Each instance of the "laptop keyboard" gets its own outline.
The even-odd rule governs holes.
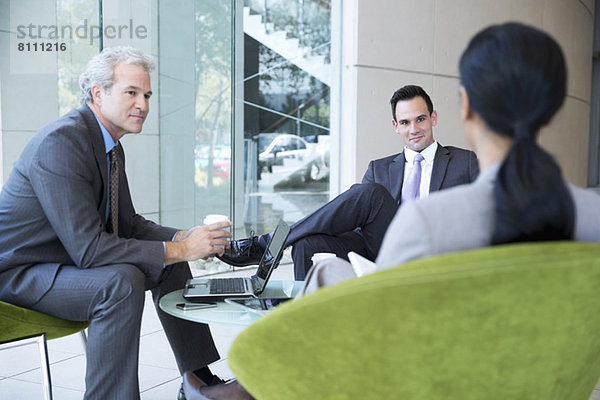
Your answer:
[[[228,294],[245,293],[244,280],[241,278],[222,278],[218,279],[210,279],[210,294]]]

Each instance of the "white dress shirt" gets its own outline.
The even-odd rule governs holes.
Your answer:
[[[421,176],[419,194],[419,198],[424,198],[429,195],[430,183],[434,160],[438,145],[435,140],[432,144],[420,152],[424,159],[421,162]],[[406,160],[403,181],[403,187],[411,173],[413,168],[413,162],[417,152],[416,152],[406,147],[404,149],[404,155]]]

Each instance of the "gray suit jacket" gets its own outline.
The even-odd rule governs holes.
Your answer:
[[[479,170],[477,159],[475,153],[471,151],[451,146],[443,146],[438,143],[438,147],[435,155],[430,185],[430,192],[433,192],[459,185],[473,182],[477,177]],[[387,188],[391,195],[398,201],[400,201],[403,181],[404,177],[405,157],[403,152],[383,158],[371,161],[363,178],[362,183],[372,182],[380,184]]]
[[[400,208],[386,232],[376,263],[379,269],[393,267],[410,260],[441,254],[478,248],[490,245],[494,226],[494,206],[493,185],[500,163],[485,169],[473,184],[454,188],[437,193],[419,201],[411,202]],[[576,215],[574,240],[588,242],[600,242],[600,196],[593,192],[569,185],[575,208]]]
[[[136,214],[131,199],[124,167],[121,168],[119,192],[119,238],[105,231],[105,214],[108,190],[107,162],[103,137],[98,123],[88,106],[84,105],[42,128],[27,145],[15,165],[0,194],[0,273],[5,282],[8,273],[12,287],[0,288],[0,299],[4,290],[20,291],[33,289],[31,301],[34,302],[48,290],[60,265],[74,265],[80,268],[93,268],[117,264],[134,264],[152,281],[158,281],[163,273],[164,249],[163,241],[171,239],[176,230],[159,226]],[[120,164],[125,166],[123,149],[119,143]]]

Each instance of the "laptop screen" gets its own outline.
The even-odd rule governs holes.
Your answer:
[[[262,286],[269,277],[274,267],[279,261],[283,252],[286,240],[290,230],[290,227],[281,219],[263,255],[258,267],[256,275],[262,288]]]

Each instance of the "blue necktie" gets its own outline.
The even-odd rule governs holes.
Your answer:
[[[413,167],[409,176],[404,184],[402,191],[402,203],[412,200],[419,197],[419,193],[421,176],[421,161],[425,159],[419,152],[414,158],[413,163]]]

